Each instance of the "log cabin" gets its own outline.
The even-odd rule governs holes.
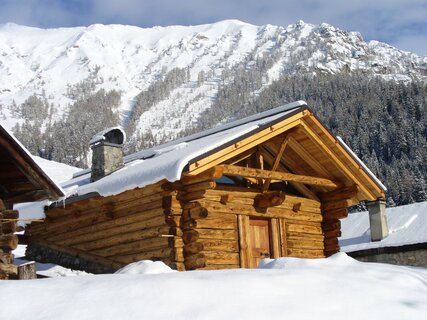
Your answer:
[[[4,128],[0,124],[0,279],[7,279],[10,274],[17,274],[17,267],[13,265],[13,254],[11,253],[17,246],[18,242],[18,238],[15,233],[16,229],[16,223],[19,218],[19,212],[13,209],[13,204],[20,202],[31,202],[45,199],[56,200],[64,195],[61,188],[55,184],[35,162],[26,149]]]
[[[340,219],[347,216],[347,207],[369,200],[373,208],[384,199],[386,188],[340,139],[331,134],[302,100],[124,157],[121,152],[125,136],[121,129],[113,128],[97,134],[90,142],[93,153],[91,169],[83,170],[62,186],[67,194],[66,200],[44,208],[45,219],[43,223],[29,225],[25,232],[29,243],[26,255],[41,262],[51,262],[96,273],[111,272],[127,264],[144,259],[159,260],[178,270],[242,268],[255,268],[262,258],[274,258],[286,256],[310,258],[327,257],[339,251]],[[378,221],[384,218],[384,212],[378,208],[371,213]],[[385,237],[380,228],[377,233],[381,237]]]

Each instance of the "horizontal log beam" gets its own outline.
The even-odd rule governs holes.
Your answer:
[[[292,173],[274,171],[257,169],[230,165],[221,165],[218,167],[222,168],[224,175],[237,176],[248,177],[260,179],[275,179],[285,181],[289,181],[298,182],[310,185],[325,187],[336,188],[340,186],[340,184],[329,179],[322,178],[309,176],[292,174]]]
[[[277,218],[285,218],[290,220],[303,221],[320,222],[324,219],[320,213],[315,213],[305,212],[301,210],[297,212],[295,212],[291,209],[284,208],[280,207],[270,207],[266,209],[261,210],[254,207],[253,205],[247,204],[230,203],[226,205],[223,205],[218,202],[204,200],[202,203],[204,207],[208,210],[208,217],[212,217],[217,216],[219,217],[224,216],[224,217],[230,214],[237,215],[246,215],[262,217]]]

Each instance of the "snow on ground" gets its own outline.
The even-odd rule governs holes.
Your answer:
[[[245,269],[209,271],[172,272],[156,274],[133,272],[120,274],[20,281],[4,281],[0,287],[0,319],[132,319],[314,319],[412,319],[426,319],[427,309],[427,269],[359,262],[341,253],[326,259],[308,259],[286,258],[264,261],[259,269]]]
[[[371,242],[370,235],[369,216],[368,212],[359,212],[351,214],[346,218],[341,221],[342,229],[342,235],[340,242],[341,251],[348,252],[383,247],[393,247],[421,243],[427,243],[427,201],[425,202],[415,203],[407,205],[396,207],[386,209],[387,218],[389,230],[389,236],[380,241]]]

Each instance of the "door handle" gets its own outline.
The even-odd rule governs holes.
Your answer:
[[[270,253],[268,252],[261,252],[260,255],[261,256],[265,258],[269,258],[270,257]]]

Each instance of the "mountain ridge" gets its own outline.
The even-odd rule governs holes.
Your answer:
[[[177,26],[142,28],[133,26],[96,24],[86,27],[42,29],[11,24],[0,25],[0,98],[0,104],[7,106],[13,102],[22,103],[32,94],[45,95],[48,101],[58,107],[57,118],[66,112],[73,99],[67,96],[67,89],[71,86],[90,79],[95,82],[95,89],[116,90],[122,92],[122,101],[117,110],[120,114],[122,126],[126,125],[134,109],[136,97],[173,68],[182,68],[188,70],[188,80],[172,90],[169,99],[161,101],[145,112],[144,117],[136,126],[137,130],[144,131],[148,125],[156,125],[157,116],[164,117],[167,111],[184,116],[181,122],[174,125],[183,128],[197,122],[198,116],[210,107],[217,94],[223,71],[239,64],[251,69],[255,59],[267,56],[271,57],[271,65],[266,69],[260,90],[282,76],[300,73],[334,73],[360,70],[395,81],[427,80],[427,58],[403,51],[377,41],[365,42],[360,33],[344,31],[325,23],[314,25],[300,21],[286,27],[270,25],[256,26],[237,20],[225,20],[210,24],[191,26]],[[19,121],[5,111],[6,126],[10,128]],[[179,130],[172,128],[164,128],[175,136]],[[201,73],[204,74],[203,84],[197,83]]]

